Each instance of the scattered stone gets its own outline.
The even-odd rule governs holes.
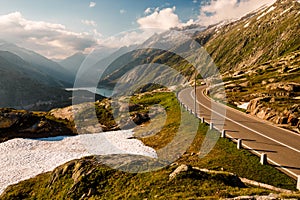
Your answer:
[[[277,83],[272,83],[267,85],[266,88],[268,90],[284,90],[290,92],[299,92],[300,90],[300,84],[296,83],[284,83],[281,82]]]
[[[244,71],[237,71],[232,75],[236,77],[237,76],[243,75],[244,73]]]
[[[242,83],[239,85],[243,87],[248,87],[249,85],[249,81],[247,81]]]
[[[182,172],[184,172],[188,171],[189,167],[188,166],[183,164],[184,165],[181,165],[174,170],[169,176],[169,180],[173,180],[176,176]]]

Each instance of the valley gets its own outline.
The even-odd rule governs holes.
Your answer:
[[[151,35],[141,43],[132,43],[120,47],[108,46],[95,47],[94,51],[80,51],[63,59],[51,59],[21,46],[1,40],[0,45],[0,166],[0,199],[209,199],[272,199],[300,199],[300,164],[298,160],[300,143],[300,4],[298,0],[278,0],[235,19],[226,20],[207,26],[197,23],[185,26],[176,26]],[[262,165],[259,156],[267,154],[267,161]],[[223,129],[226,136],[221,137]],[[243,143],[237,147],[238,140]]]

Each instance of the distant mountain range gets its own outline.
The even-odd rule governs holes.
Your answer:
[[[299,66],[300,39],[299,35],[300,29],[300,3],[296,0],[278,0],[273,5],[261,8],[248,14],[240,19],[226,21],[210,26],[205,29],[193,27],[194,32],[189,29],[172,30],[153,36],[132,51],[128,50],[126,54],[120,56],[109,63],[98,86],[113,88],[120,83],[124,84],[124,90],[128,90],[128,86],[132,81],[141,87],[146,78],[158,84],[162,80],[167,85],[181,85],[185,80],[170,72],[170,68],[160,69],[157,64],[161,64],[171,67],[185,76],[188,81],[192,81],[195,74],[193,66],[181,57],[171,52],[179,52],[187,58],[192,60],[194,55],[203,55],[203,59],[198,61],[197,65],[202,77],[207,77],[219,71],[224,79],[227,96],[226,101],[233,105],[249,102],[256,105],[248,109],[250,113],[259,117],[281,125],[293,130],[300,131],[299,88],[300,81]],[[192,41],[194,38],[207,52],[210,58],[204,54],[202,49],[195,49]],[[193,39],[184,41],[178,34],[188,35]],[[154,47],[161,47],[170,48],[169,52]],[[140,67],[146,64],[153,66],[148,69]],[[212,68],[211,61],[218,67]],[[218,96],[218,90],[214,93]]]
[[[226,21],[210,26],[203,30],[201,26],[193,32],[189,29],[167,31],[161,34],[157,34],[148,39],[145,43],[135,49],[141,48],[142,50],[131,52],[125,56],[120,57],[111,64],[108,71],[102,81],[103,85],[107,84],[112,87],[124,74],[139,65],[153,63],[166,64],[179,71],[189,79],[194,75],[191,65],[189,65],[182,59],[175,59],[174,55],[162,51],[147,49],[153,46],[166,46],[175,45],[170,49],[174,52],[184,52],[186,56],[194,54],[192,43],[172,40],[179,32],[188,35],[198,42],[209,54],[221,73],[228,72],[228,70],[236,71],[241,69],[250,68],[254,65],[266,62],[299,50],[300,48],[300,37],[298,36],[300,31],[300,3],[296,0],[288,0],[282,1],[278,0],[276,3],[269,7],[265,7],[251,13],[237,20]],[[201,74],[205,75],[210,69],[205,65],[201,70]],[[130,79],[138,78],[131,74]],[[128,78],[121,81],[130,81]],[[136,75],[140,77],[141,73]]]
[[[79,52],[59,62],[59,64],[67,70],[75,77],[76,74],[81,65],[86,57],[86,55],[82,53]]]
[[[10,52],[6,51],[0,51],[0,77],[1,75],[0,84],[1,85],[0,92],[0,107],[12,107],[20,109],[47,109],[52,107],[56,104],[61,106],[61,103],[57,103],[60,102],[68,101],[70,94],[65,91],[61,82],[48,74],[37,69],[31,64],[25,61],[18,56]]]
[[[51,99],[55,87],[55,95],[64,93],[63,88],[72,87],[77,75],[78,87],[84,87],[96,86],[112,88],[120,81],[126,83],[134,82],[143,84],[143,77],[151,75],[155,76],[152,81],[158,81],[166,77],[165,83],[177,85],[193,79],[195,72],[191,64],[186,60],[171,52],[180,52],[187,58],[192,58],[188,55],[202,54],[203,49],[195,49],[193,45],[193,39],[203,46],[218,68],[221,73],[233,73],[238,70],[249,69],[256,65],[262,64],[300,50],[300,37],[298,37],[300,30],[300,6],[298,0],[287,0],[283,1],[277,1],[274,5],[252,12],[240,19],[221,23],[205,28],[201,26],[193,26],[179,30],[175,29],[159,34],[155,34],[142,44],[137,46],[123,47],[119,49],[107,48],[100,48],[89,55],[77,53],[57,63],[46,58],[34,52],[0,40],[0,56],[1,68],[0,75],[5,78],[1,79],[1,106],[18,106],[30,104],[40,100]],[[169,69],[155,68],[155,64],[163,64],[174,69],[184,76],[186,80],[174,77]],[[210,65],[205,65],[200,69],[202,76],[208,76],[212,73]],[[136,69],[136,65],[153,64],[151,71]],[[184,41],[174,37],[179,33],[190,36],[191,40]],[[159,46],[171,49],[169,53],[161,49],[150,48]],[[13,93],[17,94],[17,98],[13,97]],[[36,97],[32,93],[40,93]]]
[[[52,108],[70,105],[71,101],[72,92],[68,92],[64,89],[73,87],[77,72],[84,60],[85,66],[92,66],[101,59],[112,53],[115,49],[104,48],[95,50],[92,54],[86,55],[78,53],[57,63],[35,52],[4,41],[0,40],[0,76],[2,77],[0,80],[0,107],[12,107],[17,109],[42,110],[48,110]],[[96,73],[90,70],[89,73],[94,74]]]
[[[189,28],[169,30],[161,34],[156,34],[139,46],[124,47],[86,60],[86,55],[78,53],[57,64],[35,53],[10,44],[0,45],[0,106],[18,107],[31,109],[43,104],[57,107],[64,101],[69,100],[70,94],[62,90],[78,76],[81,86],[95,86],[113,88],[118,83],[127,83],[136,82],[141,88],[145,76],[154,81],[178,85],[187,81],[191,82],[197,74],[188,59],[193,60],[193,55],[203,55],[204,59],[198,61],[202,77],[206,77],[218,70],[222,76],[224,84],[213,85],[216,90],[209,90],[209,96],[234,106],[246,103],[248,113],[280,125],[291,130],[300,132],[300,5],[299,0],[278,0],[275,4],[255,11],[239,19],[219,23],[206,28],[193,26]],[[197,161],[196,156],[199,151],[198,142],[204,140],[203,134],[197,134],[194,143],[176,163],[187,164],[178,166],[173,164],[154,173],[127,173],[104,167],[99,161],[111,160],[112,166],[141,169],[144,161],[132,156],[132,161],[126,161],[127,155],[108,157],[87,158],[70,162],[49,173],[44,173],[36,177],[7,188],[0,198],[4,199],[21,198],[73,198],[112,198],[119,194],[118,198],[143,198],[149,197],[157,198],[199,197],[216,198],[234,197],[243,194],[270,193],[256,187],[251,190],[242,185],[236,175],[227,177],[229,171],[244,177],[294,190],[295,181],[288,178],[268,166],[259,164],[257,157],[252,157],[244,151],[232,151],[237,148],[226,140],[217,145],[211,156]],[[168,115],[161,133],[142,138],[143,143],[159,150],[164,142],[171,141],[178,124],[174,117],[177,111],[176,97],[167,96],[164,103],[163,95],[154,96],[153,92],[130,99],[132,104],[141,99],[142,105],[131,104],[134,112],[140,109],[144,112],[152,103],[163,105]],[[115,125],[110,114],[111,108],[107,100],[97,103],[100,109],[96,109],[97,115],[109,125]],[[26,112],[4,109],[3,114],[13,120],[1,124],[5,127],[15,121],[17,112],[27,116]],[[55,110],[54,118],[60,121],[67,115],[72,116],[69,108]],[[211,174],[198,171],[189,165],[210,168],[218,168],[222,171],[217,175],[215,171]],[[227,99],[218,98],[218,86],[225,87]],[[180,78],[168,68],[159,68],[157,64],[169,66],[184,76],[186,80]],[[49,124],[59,128],[55,122],[38,119],[42,129]],[[89,108],[80,114],[84,117],[82,122],[89,123]],[[218,68],[212,69],[210,59],[202,52],[205,50]],[[175,37],[178,33],[190,36],[191,40]],[[193,39],[202,45],[203,49],[195,48]],[[152,69],[143,68],[143,64],[150,64]],[[207,185],[213,186],[211,191],[207,190]],[[174,181],[169,178],[176,172]],[[171,52],[181,52],[182,57]],[[199,132],[207,131],[200,126]],[[168,51],[154,47],[165,47]],[[80,68],[87,61],[86,68]],[[189,185],[189,191],[183,185]],[[230,154],[230,162],[226,157]],[[263,171],[252,170],[258,168]],[[129,139],[138,139],[138,136]],[[204,185],[200,191],[199,186]],[[88,130],[92,126],[87,125]],[[154,166],[160,166],[159,162]]]
[[[72,86],[72,77],[69,72],[69,71],[65,69],[54,61],[50,60],[43,56],[30,50],[20,47],[17,46],[17,45],[5,42],[1,41],[3,42],[0,42],[0,50],[3,51],[7,51],[12,53],[16,55],[21,58],[21,59],[27,63],[26,70],[36,71],[38,73],[43,74],[46,76],[51,77],[52,80],[56,82],[58,86],[64,87],[68,87]]]
[[[89,54],[87,55],[80,52],[76,53],[73,55],[65,59],[58,62],[65,70],[69,71],[69,72],[72,77],[72,81],[73,83],[80,68],[81,74],[84,74],[84,77],[80,77],[86,80],[83,81],[86,81],[90,79],[89,75],[93,76],[94,74],[95,76],[95,70],[97,73],[99,69],[94,66],[100,66],[98,65],[94,65],[101,60],[103,60],[107,57],[108,57],[118,49],[112,48],[101,47],[101,48],[96,49]],[[102,66],[104,65],[99,65]]]

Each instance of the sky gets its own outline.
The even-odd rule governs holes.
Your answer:
[[[49,1],[43,0],[0,0],[1,5],[0,10],[0,39],[37,52],[51,59],[62,59],[78,52],[88,53],[97,46],[104,46],[117,48],[123,46],[142,42],[149,37],[155,32],[160,32],[173,27],[182,27],[193,24],[205,25],[205,26],[219,22],[223,20],[241,17],[249,12],[258,8],[263,5],[272,3],[276,0],[168,0],[63,0],[53,0]]]

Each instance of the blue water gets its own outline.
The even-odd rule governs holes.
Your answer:
[[[80,88],[66,88],[67,91],[85,90],[91,92],[95,94],[97,94],[107,97],[111,97],[113,92],[114,91],[105,88],[101,88],[87,87],[84,87]]]
[[[65,139],[66,138],[71,136],[57,136],[55,137],[41,138],[34,139],[32,140],[46,141],[50,141],[48,142],[54,141],[52,142],[61,141]]]

